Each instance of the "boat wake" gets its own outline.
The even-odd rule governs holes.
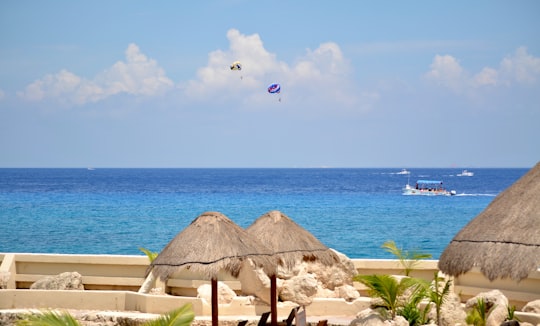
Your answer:
[[[476,194],[462,193],[458,193],[454,196],[465,196],[476,197],[480,197],[484,196],[485,197],[494,197],[498,195],[494,194]]]

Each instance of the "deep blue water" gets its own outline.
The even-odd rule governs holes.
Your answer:
[[[244,169],[0,169],[0,252],[61,253],[86,254],[129,254],[142,255],[139,246],[158,252],[178,233],[204,211],[220,211],[242,227],[247,227],[258,217],[271,210],[280,210],[316,236],[325,244],[353,258],[394,258],[380,247],[386,240],[394,240],[400,248],[432,254],[436,260],[454,235],[468,222],[483,210],[501,192],[526,173],[529,169],[473,169],[474,177],[458,177],[459,169],[411,169],[410,183],[418,179],[431,179],[442,180],[448,190],[455,189],[459,195],[450,197],[430,197],[402,196],[401,189],[408,181],[407,175],[398,175],[399,169]]]

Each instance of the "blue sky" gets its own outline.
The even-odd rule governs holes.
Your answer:
[[[271,2],[235,0],[227,1],[48,1],[7,0],[0,2],[0,167],[464,167],[531,167],[540,160],[540,1],[275,1]],[[273,82],[281,84],[281,94],[269,94],[266,87]],[[237,59],[244,65],[242,71],[231,71],[228,66]]]

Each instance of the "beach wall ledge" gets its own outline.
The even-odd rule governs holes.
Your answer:
[[[198,287],[208,282],[199,279],[196,274],[178,273],[165,284],[167,292],[175,295],[159,295],[139,293],[139,289],[145,280],[145,275],[149,262],[147,256],[113,255],[78,255],[56,254],[0,253],[0,297],[0,309],[60,308],[67,309],[133,311],[147,313],[162,314],[191,301],[197,316],[211,316],[211,307],[205,300],[196,297]],[[510,305],[515,305],[518,311],[528,302],[540,299],[540,271],[535,271],[519,283],[509,280],[497,280],[491,283],[477,270],[472,270],[466,274],[453,279],[455,293],[461,297],[462,302],[482,292],[498,289],[508,298]],[[367,295],[367,290],[362,284],[354,282],[354,286],[363,296],[349,303],[343,299],[317,298],[306,308],[310,316],[326,316],[331,315],[342,316],[353,315],[369,306],[370,299]],[[29,290],[31,284],[42,278],[72,271],[80,272],[85,290]],[[220,316],[257,316],[269,310],[269,306],[261,301],[239,295],[229,304],[220,304]],[[359,274],[367,275],[376,274],[403,275],[403,270],[398,260],[374,259],[351,259]],[[432,281],[435,272],[438,272],[436,260],[426,260],[419,263],[410,275]],[[230,276],[224,275],[220,279],[238,294],[241,290],[240,281]],[[277,313],[285,319],[294,305],[290,302],[279,302]],[[534,324],[540,323],[539,315]]]

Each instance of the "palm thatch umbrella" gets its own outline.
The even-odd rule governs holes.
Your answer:
[[[165,281],[176,272],[186,269],[202,275],[211,282],[212,292],[212,326],[218,326],[217,282],[218,273],[223,270],[235,277],[239,275],[243,262],[249,259],[258,267],[262,268],[267,274],[275,273],[274,261],[272,257],[272,252],[251,235],[224,215],[218,212],[205,212],[194,220],[191,224],[173,238],[152,262],[148,269],[147,274],[151,271],[158,277]]]
[[[290,268],[294,266],[298,261],[318,261],[325,265],[331,265],[340,261],[338,255],[319,241],[316,237],[296,223],[287,216],[279,211],[275,210],[264,214],[257,219],[247,228],[247,232],[257,237],[263,244],[272,249],[278,264]],[[277,284],[275,273],[270,276],[271,282],[271,321],[273,326],[277,325]]]
[[[493,200],[488,207],[467,224],[453,239],[441,255],[438,266],[441,271],[449,275],[458,276],[465,273],[474,267],[478,267],[485,276],[491,281],[500,278],[510,278],[518,282],[540,267],[540,163],[538,163],[522,177]]]

